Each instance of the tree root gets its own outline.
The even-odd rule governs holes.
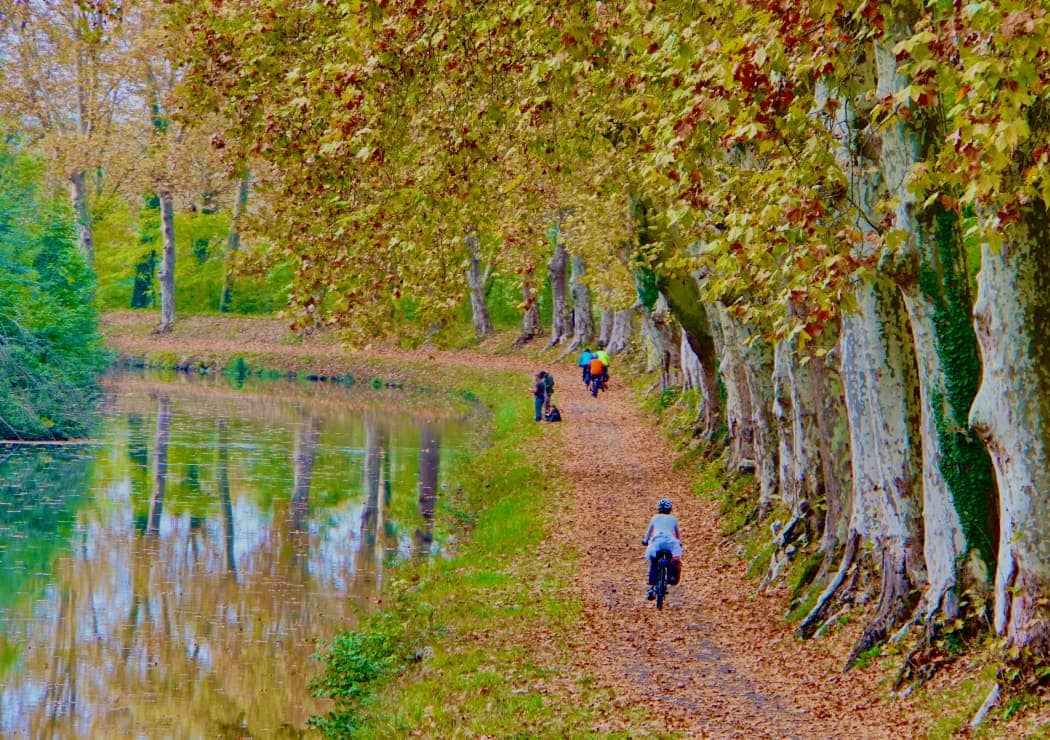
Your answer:
[[[818,624],[829,607],[832,600],[846,581],[847,575],[854,564],[859,549],[860,537],[859,533],[849,533],[844,554],[838,570],[835,576],[818,599],[817,602],[799,626],[797,632],[802,638],[807,639],[813,636],[817,629]],[[850,588],[843,593],[848,593],[852,588],[852,582],[856,579],[851,579]]]
[[[886,641],[894,628],[911,615],[915,606],[915,598],[912,594],[912,585],[903,562],[898,562],[891,552],[883,551],[880,596],[875,616],[865,629],[848,657],[843,669],[845,673],[855,664],[860,654]]]
[[[969,724],[970,730],[975,730],[984,720],[989,712],[995,707],[999,700],[1001,692],[1000,684],[996,683]]]
[[[783,568],[790,562],[795,550],[789,547],[807,533],[805,524],[810,512],[809,503],[804,499],[801,500],[788,524],[782,528],[776,523],[772,524],[773,540],[776,550],[771,559],[769,568],[759,587],[760,592],[773,583],[779,576]]]

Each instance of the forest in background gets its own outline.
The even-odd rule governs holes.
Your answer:
[[[67,188],[79,254],[97,271],[99,301],[135,301],[137,275],[156,271],[161,333],[173,326],[177,307],[266,311],[284,305],[297,329],[328,327],[358,346],[379,339],[418,344],[455,325],[466,305],[476,336],[492,332],[491,287],[516,290],[523,340],[543,333],[550,345],[573,350],[600,337],[614,351],[639,345],[666,388],[685,388],[697,401],[693,436],[730,447],[728,468],[756,473],[755,520],[775,522],[768,581],[804,565],[810,595],[799,633],[810,637],[867,594],[875,596],[867,627],[847,662],[887,640],[910,640],[928,665],[967,636],[989,628],[1003,640],[1003,680],[1042,679],[1050,643],[1050,351],[1050,254],[1047,200],[1050,195],[1050,19],[1043,4],[919,2],[538,2],[377,1],[263,3],[242,1],[153,2],[3,2],[3,107],[24,140]],[[549,320],[537,312],[543,291],[549,291]]]

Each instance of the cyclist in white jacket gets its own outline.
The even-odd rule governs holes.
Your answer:
[[[662,550],[669,550],[675,562],[675,569],[679,568],[682,547],[678,521],[677,517],[671,514],[673,504],[671,500],[664,498],[659,501],[657,505],[658,513],[652,517],[642,543],[647,546],[646,555],[649,561],[649,576],[648,581],[649,589],[647,598],[651,600],[655,598],[656,567],[656,556]]]

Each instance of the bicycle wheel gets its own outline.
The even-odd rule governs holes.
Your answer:
[[[662,609],[665,596],[667,591],[668,571],[668,561],[666,555],[661,555],[657,564],[656,603],[657,609]]]

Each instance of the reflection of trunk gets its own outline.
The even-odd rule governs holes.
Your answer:
[[[974,317],[984,362],[980,388],[969,419],[986,442],[992,458],[1000,493],[1000,539],[995,586],[995,628],[1012,645],[1032,650],[1034,655],[1045,655],[1050,648],[1050,539],[1045,535],[1050,527],[1050,345],[1045,334],[1050,321],[1050,215],[1041,201],[1025,208],[1010,240],[997,249],[985,244],[983,250]]]
[[[225,556],[227,572],[236,573],[236,568],[234,548],[234,523],[229,481],[228,460],[229,434],[226,420],[220,419],[218,423],[217,445],[218,459],[217,484],[223,523]]]
[[[420,515],[423,521],[423,527],[415,532],[415,548],[418,555],[429,555],[433,541],[433,532],[440,457],[440,435],[438,429],[429,422],[423,422],[420,428],[420,454],[418,488],[418,499]]]
[[[309,496],[317,442],[319,435],[318,420],[313,416],[308,416],[303,420],[303,424],[296,442],[293,463],[294,485],[288,512],[288,529],[291,534],[305,532],[306,522],[309,506]]]
[[[247,171],[241,178],[228,235],[225,259],[223,284],[219,306],[219,310],[224,313],[229,311],[232,303],[233,275],[232,262],[235,256],[239,252],[241,244],[240,235],[240,224],[247,205],[251,180],[251,172]]]
[[[579,255],[572,255],[571,260],[571,291],[573,299],[573,325],[574,333],[570,349],[576,349],[584,346],[590,342],[594,335],[595,331],[590,290],[584,281],[585,269],[583,257]]]
[[[549,345],[556,345],[568,338],[572,330],[572,318],[570,309],[566,270],[567,262],[567,254],[559,233],[554,253],[548,263],[548,274],[551,286],[552,296],[552,324]]]
[[[175,320],[174,272],[175,268],[175,242],[172,194],[165,189],[161,189],[158,193],[161,207],[162,242],[162,255],[158,274],[161,296],[161,320],[156,332],[161,333],[169,332],[173,328]]]
[[[472,312],[472,318],[475,335],[480,338],[487,336],[493,332],[493,327],[490,317],[485,294],[485,286],[490,276],[489,271],[482,266],[482,256],[480,248],[480,239],[475,234],[463,238],[469,252],[469,268],[467,274],[467,282],[469,287]]]
[[[379,567],[377,546],[380,515],[379,505],[384,451],[386,444],[386,432],[370,417],[365,419],[366,448],[363,486],[365,498],[361,521],[357,571],[358,578],[364,582],[373,584],[377,581]]]
[[[161,395],[158,399],[158,408],[156,432],[154,441],[153,460],[153,466],[154,470],[152,495],[146,532],[151,535],[159,533],[160,522],[162,513],[167,475],[167,463],[168,443],[171,408],[170,399]]]
[[[85,261],[89,267],[94,268],[94,250],[92,217],[90,211],[87,198],[87,189],[84,171],[76,171],[70,178],[70,184],[75,223],[80,251]]]

